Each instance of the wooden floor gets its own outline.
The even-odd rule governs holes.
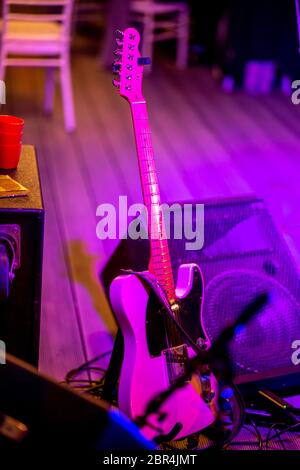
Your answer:
[[[76,54],[73,61],[73,76],[78,130],[72,135],[65,134],[59,94],[57,92],[54,117],[45,117],[42,111],[43,71],[31,69],[10,69],[7,75],[8,103],[2,112],[20,115],[26,119],[25,142],[37,147],[46,212],[41,339],[40,369],[59,379],[70,369],[100,352],[110,350],[116,327],[97,276],[116,245],[116,241],[99,241],[96,236],[96,207],[104,202],[117,204],[119,195],[128,195],[128,203],[142,202],[129,109],[112,86],[110,73],[101,69],[96,56]],[[197,67],[184,72],[177,71],[169,64],[157,64],[152,75],[146,78],[144,92],[149,104],[158,171],[164,201],[187,200],[255,193],[265,199],[278,225],[300,265],[300,171],[300,109],[278,93],[262,98],[250,97],[240,92],[230,96],[223,94],[212,80],[208,71]]]

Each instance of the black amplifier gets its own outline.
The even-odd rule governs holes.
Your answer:
[[[7,174],[30,190],[29,194],[22,197],[0,198],[0,339],[2,347],[4,342],[6,351],[34,365],[38,363],[41,293],[43,236],[44,220],[44,211],[35,152],[33,146],[23,146],[21,158],[17,171],[1,170],[1,174]]]

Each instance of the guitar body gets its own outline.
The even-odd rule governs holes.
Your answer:
[[[133,419],[143,414],[149,401],[169,387],[174,374],[170,373],[170,367],[167,362],[165,338],[163,328],[163,313],[158,312],[161,304],[147,285],[134,275],[124,275],[116,278],[111,285],[110,296],[113,308],[118,322],[124,337],[124,357],[120,378],[118,395],[120,408],[129,418]],[[193,376],[186,386],[179,390],[165,402],[160,411],[166,414],[165,418],[160,421],[158,416],[154,414],[149,417],[149,421],[157,430],[149,426],[143,427],[143,432],[147,437],[152,439],[161,434],[180,439],[206,428],[215,420],[217,413],[217,393],[212,399],[206,400],[207,385],[210,393],[217,390],[217,383],[213,375],[209,373],[209,378]],[[186,322],[195,327],[199,326],[199,330],[193,332],[193,336],[206,340],[204,331],[201,326],[201,312],[202,280],[200,270],[196,264],[183,265],[179,268],[176,295],[181,315],[180,321],[184,327]],[[189,358],[194,355],[190,349],[186,347]],[[180,365],[177,371],[179,375],[183,372]],[[156,322],[159,315],[160,322]]]

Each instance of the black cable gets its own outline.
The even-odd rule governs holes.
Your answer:
[[[276,431],[276,436],[279,440],[282,448],[283,450],[287,450],[282,438],[278,431],[278,428]]]
[[[300,426],[300,422],[296,423],[295,423],[291,425],[290,425],[282,430],[280,431],[278,431],[278,433],[271,437],[271,435],[268,440],[269,441],[270,441],[281,435],[286,433]],[[277,425],[283,424],[281,423],[274,423]],[[266,440],[262,442],[265,443],[266,443]]]
[[[81,372],[86,371],[89,367],[91,365],[95,362],[101,359],[110,354],[111,354],[111,351],[107,351],[103,353],[82,364],[78,367],[69,371],[66,375],[65,378],[65,383],[69,384],[73,379],[75,377]],[[105,372],[104,368],[101,370]]]
[[[281,446],[283,450],[286,450],[286,447],[281,437],[282,435],[287,433],[290,430],[295,427],[296,427],[300,426],[300,422],[298,423],[297,423],[287,427],[280,431],[275,429],[277,425],[278,426],[282,426],[284,424],[282,423],[273,423],[273,424],[269,430],[265,441],[264,441],[266,445],[266,450],[268,450],[268,448],[270,441],[276,438],[278,439]],[[275,434],[272,437],[271,434],[273,430],[276,430]]]
[[[254,421],[250,418],[250,423],[254,430],[258,440],[259,450],[262,450],[263,448],[263,439],[260,431],[258,427]]]
[[[101,395],[103,388],[105,380],[105,375],[107,370],[102,367],[94,366],[93,364],[111,353],[111,351],[107,351],[103,353],[82,364],[78,367],[69,371],[66,375],[63,383],[68,385],[77,390],[81,394],[90,394],[97,398],[101,398]],[[82,373],[87,372],[87,378],[77,378],[78,374]],[[92,374],[96,374],[103,374],[97,379],[92,379]]]
[[[272,431],[276,428],[277,425],[278,427],[278,423],[273,423],[269,429],[267,434],[265,442],[266,448],[266,450],[269,450],[269,445],[271,438]]]
[[[290,431],[295,428],[296,428],[300,426],[300,422],[296,423],[295,423],[289,426],[278,433],[280,435]],[[270,438],[270,440],[271,440],[277,436],[273,436],[275,437]]]
[[[98,383],[82,391],[82,394],[89,393],[93,392],[93,391],[97,390],[101,387],[103,387],[104,383],[104,376]]]
[[[259,445],[260,449],[258,450],[264,450],[263,445],[266,444],[266,450],[268,450],[270,442],[271,441],[277,438],[283,450],[288,450],[285,445],[281,437],[284,434],[300,426],[300,421],[299,423],[295,423],[286,427],[281,430],[275,428],[278,426],[282,426],[286,423],[275,422],[277,423],[272,423],[272,425],[269,429],[266,439],[262,439],[261,433],[257,425],[251,419],[251,427],[253,427],[253,432],[257,437],[259,441]],[[226,450],[230,446],[238,446],[251,445],[255,443],[249,442],[238,441],[232,442],[226,446]],[[245,425],[242,427],[250,431],[249,426]],[[274,435],[271,434],[274,429],[275,431]]]
[[[238,446],[252,445],[259,446],[259,450],[263,450],[263,441],[262,436],[257,426],[254,422],[255,421],[251,420],[249,425],[243,425],[241,429],[245,429],[253,434],[257,437],[257,442],[251,442],[235,441],[228,443],[225,447],[224,445],[224,450],[228,449],[230,445],[231,446]]]

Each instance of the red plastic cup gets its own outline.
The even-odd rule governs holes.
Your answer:
[[[17,168],[19,161],[20,158],[22,145],[21,144],[11,145],[1,145],[0,143],[0,169],[6,169],[8,170]]]
[[[0,145],[16,145],[22,143],[22,132],[20,133],[15,133],[1,132],[0,130]]]
[[[0,115],[0,132],[4,133],[8,133],[21,134],[23,130],[24,124],[24,120],[21,118],[14,116],[4,115]]]

